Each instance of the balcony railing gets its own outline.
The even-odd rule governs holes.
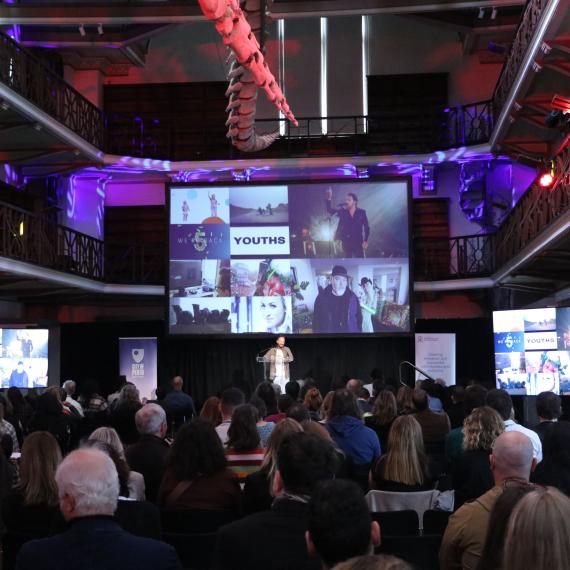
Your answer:
[[[70,129],[97,148],[102,149],[105,140],[103,112],[94,105],[53,72],[31,53],[17,44],[13,39],[4,34],[0,34],[0,82],[4,84],[43,111]]]
[[[496,117],[501,110],[513,85],[526,53],[541,19],[543,13],[550,0],[528,0],[523,16],[520,22],[506,61],[498,80],[493,96],[493,105]]]

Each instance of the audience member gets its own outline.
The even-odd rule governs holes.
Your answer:
[[[446,410],[447,414],[450,419],[450,425],[452,430],[463,426],[463,422],[466,416],[465,409],[465,403],[466,391],[464,387],[460,386],[453,386],[451,389],[451,405]]]
[[[94,449],[83,449],[71,452],[60,465],[56,474],[61,512],[69,524],[66,531],[52,537],[29,542],[21,549],[17,563],[18,570],[51,570],[57,560],[57,566],[67,570],[120,568],[124,570],[181,570],[181,565],[173,548],[160,542],[135,536],[123,530],[112,516],[116,509],[119,490],[117,471],[111,459],[101,451]]]
[[[56,438],[64,454],[69,449],[71,434],[71,420],[64,412],[59,389],[54,386],[55,390],[46,390],[38,399],[38,404],[30,423],[30,431],[48,431]]]
[[[473,502],[464,503],[450,518],[442,542],[440,553],[440,570],[473,570],[477,568],[484,544],[488,526],[490,513],[497,499],[507,486],[520,482],[528,483],[530,473],[536,464],[533,454],[532,442],[524,433],[516,432],[505,432],[497,438],[490,459],[491,470],[493,474],[495,486]]]
[[[337,564],[353,557],[373,553],[375,547],[380,544],[380,529],[378,523],[372,519],[361,489],[353,482],[340,479],[320,483],[317,487],[311,498],[309,510],[308,527],[306,534],[307,547],[309,554],[316,554],[321,560],[324,570],[330,569]]]
[[[88,379],[82,386],[78,400],[82,407],[85,416],[91,416],[107,410],[108,406],[107,400],[99,394],[99,387],[98,382],[92,379]]]
[[[267,422],[272,422],[276,424],[285,419],[290,408],[294,404],[294,400],[287,394],[283,394],[278,397],[277,402],[278,413],[269,415],[265,418]]]
[[[537,466],[531,477],[531,481],[538,484],[551,486],[555,487],[568,496],[570,496],[570,423],[564,421],[559,422],[555,422],[545,433],[543,452],[543,459]]]
[[[110,418],[110,422],[117,432],[122,442],[126,445],[134,444],[137,441],[139,436],[135,421],[135,415],[142,406],[138,389],[133,384],[127,383],[121,390],[118,398],[116,399],[111,407]]]
[[[97,429],[89,436],[89,440],[102,442],[110,446],[116,453],[118,460],[114,461],[117,467],[120,481],[121,481],[121,474],[125,474],[126,484],[126,489],[121,489],[121,495],[132,500],[141,501],[145,500],[145,481],[142,474],[131,469],[126,459],[123,443],[115,429],[110,427],[102,427]],[[119,468],[118,463],[121,464]]]
[[[299,399],[301,387],[298,381],[294,380],[291,380],[285,384],[285,394],[289,396],[293,399],[293,402],[297,402]]]
[[[260,469],[266,451],[260,445],[260,437],[256,427],[257,417],[257,408],[248,404],[243,404],[235,409],[233,414],[232,419],[228,432],[228,441],[226,447],[226,456],[230,468],[237,474],[238,478],[242,481],[250,474]]]
[[[332,403],[334,395],[334,391],[329,391],[323,399],[319,413],[320,420],[323,424],[330,420],[331,414]]]
[[[171,386],[172,390],[167,394],[163,401],[163,405],[169,414],[178,419],[184,418],[183,419],[188,420],[197,415],[196,412],[193,400],[190,395],[183,391],[183,380],[181,376],[175,376],[172,381]]]
[[[421,382],[421,389],[425,391],[428,397],[428,406],[430,410],[434,412],[441,413],[444,411],[442,400],[437,396],[436,391],[436,383],[432,380],[428,379]]]
[[[496,439],[504,430],[503,420],[495,410],[486,406],[475,409],[464,421],[464,439],[463,443],[464,453],[455,459],[452,466],[452,486],[455,491],[455,505],[456,509],[468,500],[475,499],[485,493],[494,486],[493,475],[490,468],[489,457]]]
[[[277,456],[277,466],[273,482],[273,492],[276,498],[270,510],[257,513],[223,527],[218,532],[218,538],[214,568],[227,570],[248,568],[248,570],[271,570],[287,568],[294,568],[298,570],[320,570],[319,560],[308,555],[305,542],[305,533],[307,529],[310,497],[320,481],[333,479],[336,461],[333,447],[312,435],[301,432],[289,434],[280,444]]]
[[[514,484],[506,487],[496,501],[491,511],[489,519],[488,528],[484,545],[477,569],[478,570],[500,569],[508,521],[513,510],[520,500],[525,495],[535,489],[534,485],[517,482]]]
[[[372,411],[372,415],[365,418],[365,425],[375,431],[380,442],[381,449],[386,451],[388,447],[388,436],[392,425],[397,416],[397,404],[396,399],[393,393],[387,390],[382,390],[376,397]]]
[[[567,570],[570,558],[570,499],[555,489],[550,487],[542,488],[538,487],[522,498],[514,509],[509,521],[505,541],[501,569],[506,570],[519,570],[528,568],[534,570]]]
[[[363,417],[371,415],[373,407],[373,404],[371,400],[370,393],[368,389],[364,387],[362,387],[357,394],[357,404],[363,416]]]
[[[222,423],[222,416],[220,408],[221,399],[215,396],[210,396],[204,403],[200,412],[199,417],[208,421],[215,427],[216,427]]]
[[[379,457],[381,452],[379,440],[375,432],[364,425],[360,416],[360,412],[356,404],[356,400],[353,393],[345,389],[334,391],[329,420],[325,424],[336,446],[343,451],[346,456],[351,459],[354,477],[365,489],[368,485],[368,474],[372,463]]]
[[[323,424],[310,420],[306,420],[301,423],[301,426],[305,432],[316,436],[324,441],[328,444],[333,445],[337,461],[337,467],[335,473],[335,477],[338,478],[349,479],[354,476],[352,462],[341,449],[337,447],[330,433]]]
[[[533,447],[533,456],[539,463],[542,459],[542,444],[537,433],[518,424],[511,418],[514,414],[511,397],[505,390],[499,389],[494,389],[487,392],[486,405],[496,410],[503,419],[506,432],[517,431],[526,435],[531,440]]]
[[[434,484],[428,470],[427,460],[424,451],[422,432],[420,425],[413,415],[406,415],[396,418],[392,425],[388,440],[388,452],[378,460],[371,470],[370,487],[376,489],[395,492],[414,492],[432,489]]]
[[[333,570],[413,570],[411,566],[406,562],[396,557],[388,555],[367,555],[353,558],[334,566]]]
[[[66,394],[66,399],[65,397],[64,403],[74,410],[80,417],[84,417],[83,409],[81,405],[78,401],[73,398],[76,392],[76,383],[72,380],[67,380],[63,383],[62,387]]]
[[[264,419],[267,415],[266,407],[264,401],[260,398],[256,396],[252,396],[249,403],[257,409],[257,421],[256,425],[260,438],[260,445],[265,448],[270,435],[276,424],[273,422],[269,422]]]
[[[299,423],[293,419],[287,418],[275,427],[268,440],[265,456],[259,470],[247,476],[245,482],[243,496],[244,510],[245,514],[252,514],[252,513],[270,509],[274,498],[272,494],[272,487],[273,479],[276,468],[277,452],[282,441],[291,433],[296,433],[304,430]]]
[[[119,375],[113,379],[111,390],[113,391],[107,396],[108,409],[111,409],[119,398],[121,390],[127,383],[127,379],[126,375]]]
[[[309,412],[307,408],[301,403],[294,403],[289,409],[287,413],[287,417],[294,419],[300,423],[307,421],[311,421],[311,417]]]
[[[245,402],[245,396],[243,392],[236,388],[231,387],[224,390],[221,397],[220,409],[222,417],[222,421],[215,429],[223,445],[227,444],[228,438],[228,432],[234,410]]]
[[[267,381],[263,381],[257,386],[255,390],[254,395],[262,399],[265,403],[268,415],[273,415],[278,413],[277,404],[277,396],[273,384]]]
[[[413,402],[413,390],[408,386],[403,385],[398,389],[396,397],[397,403],[398,415],[405,415],[413,413],[415,410]]]
[[[13,424],[17,434],[20,447],[23,441],[23,437],[28,434],[30,421],[33,414],[33,410],[22,393],[21,389],[11,385],[6,392],[5,399],[8,404],[11,408],[11,412],[7,415],[6,419]]]
[[[420,425],[422,430],[424,443],[429,453],[429,447],[439,444],[443,444],[446,436],[450,430],[450,422],[446,413],[436,413],[429,409],[429,404],[428,395],[423,389],[417,389],[413,391],[412,399],[415,410],[414,416]]]
[[[321,419],[319,415],[319,411],[321,407],[323,400],[322,396],[318,388],[314,387],[308,390],[305,395],[303,402],[305,406],[309,411],[310,416],[313,421],[318,421]]]
[[[546,391],[548,392],[541,392],[536,398],[536,409],[539,420],[539,424],[534,427],[534,431],[538,434],[543,445],[546,431],[557,422],[562,414],[561,403],[561,399],[559,395]]]
[[[125,453],[127,461],[131,469],[142,474],[144,478],[146,499],[155,503],[163,475],[169,447],[165,439],[167,428],[166,414],[163,408],[156,404],[146,404],[135,414],[135,421],[140,437],[138,442],[128,447]]]
[[[19,444],[16,432],[14,426],[5,419],[6,407],[6,402],[4,398],[0,398],[0,437],[6,435],[10,437],[12,441],[12,450],[19,453],[20,449]]]
[[[241,492],[236,474],[229,469],[222,445],[211,423],[199,418],[184,425],[178,432],[169,453],[165,471],[158,495],[159,504],[170,509],[183,509],[228,510],[238,514],[241,509]]]

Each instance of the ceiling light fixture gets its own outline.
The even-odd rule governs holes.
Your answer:
[[[78,28],[78,30],[81,36],[84,37],[86,36],[86,32],[83,24],[80,24]]]
[[[498,9],[495,7],[492,8],[491,16],[490,16],[492,20],[496,19],[496,18],[498,14]]]
[[[99,35],[103,35],[104,33],[103,24],[101,23],[100,22],[97,26],[97,31]]]
[[[482,6],[481,8],[480,6],[478,14],[478,19],[483,19],[485,15],[485,10]]]

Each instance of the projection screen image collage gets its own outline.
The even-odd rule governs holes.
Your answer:
[[[407,180],[373,182],[229,186],[170,186],[169,191],[169,274],[168,291],[169,333],[174,335],[225,334],[390,334],[410,332],[409,195]]]

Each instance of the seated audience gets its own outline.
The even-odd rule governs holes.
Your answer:
[[[450,419],[450,424],[452,430],[463,426],[463,422],[466,416],[465,410],[465,401],[466,391],[464,387],[460,386],[453,386],[451,389],[451,393],[450,397],[451,401],[451,405],[446,410],[447,414]]]
[[[273,384],[267,381],[263,381],[257,386],[255,390],[254,395],[262,399],[265,403],[268,415],[273,415],[278,413],[277,402],[277,395]]]
[[[120,395],[121,390],[127,383],[127,379],[126,375],[119,375],[112,380],[111,387],[112,391],[107,397],[107,402],[109,410],[111,410],[118,399]]]
[[[135,421],[140,437],[138,442],[128,447],[125,454],[128,463],[132,470],[142,474],[145,484],[145,493],[147,500],[155,502],[164,471],[166,459],[169,450],[169,446],[165,439],[167,428],[166,413],[162,407],[156,404],[146,404],[135,414]]]
[[[442,400],[437,396],[437,390],[435,381],[427,379],[421,382],[421,389],[427,393],[428,397],[428,406],[430,410],[434,412],[441,413],[444,411]]]
[[[356,557],[336,565],[332,570],[413,570],[411,566],[406,562],[394,556],[386,555],[363,555],[365,556]]]
[[[29,430],[29,425],[33,412],[32,408],[23,395],[22,391],[18,388],[13,386],[6,391],[6,401],[12,408],[11,418],[6,417],[7,420],[13,418],[16,431],[20,445],[21,446],[24,436],[28,434]]]
[[[560,396],[551,392],[541,392],[536,398],[536,409],[539,420],[539,424],[534,427],[534,431],[538,434],[542,443],[544,444],[545,435],[548,429],[557,422],[562,414],[561,404],[561,400]]]
[[[200,418],[210,421],[215,428],[222,423],[222,416],[220,408],[221,401],[217,396],[212,396],[207,399],[204,403],[200,412]]]
[[[555,487],[568,496],[570,496],[570,423],[565,421],[556,422],[546,431],[543,449],[543,459],[537,466],[531,477],[531,481],[538,484],[551,486]]]
[[[117,432],[122,442],[126,445],[134,443],[138,440],[139,435],[136,427],[135,416],[138,411],[142,406],[138,390],[133,384],[127,383],[121,390],[118,399],[116,399],[111,408],[110,417],[110,422]]]
[[[65,392],[66,396],[64,403],[69,407],[73,409],[80,417],[84,417],[83,409],[81,405],[78,401],[73,398],[76,392],[76,383],[72,380],[67,380],[63,383],[62,387]]]
[[[29,539],[47,536],[59,512],[57,487],[55,479],[55,473],[62,459],[61,451],[57,441],[52,434],[44,431],[38,431],[31,434],[25,439],[22,449],[22,453],[19,465],[20,481],[5,498],[2,504],[2,518],[6,526],[7,532],[19,535],[28,535]]]
[[[307,529],[309,512],[309,501],[319,481],[333,479],[336,464],[334,448],[314,436],[302,432],[289,434],[281,443],[277,456],[277,466],[273,482],[273,493],[276,498],[272,505],[271,510],[257,513],[223,527],[219,530],[215,558],[214,568],[228,570],[247,568],[249,570],[272,570],[288,568],[299,570],[320,570],[319,561],[308,554],[305,542],[305,533]]]
[[[476,409],[464,420],[464,439],[463,443],[464,453],[455,459],[452,465],[452,486],[455,491],[455,505],[456,509],[468,500],[475,499],[491,489],[494,484],[493,475],[490,468],[489,459],[495,440],[504,430],[503,420],[496,411],[484,405]]]
[[[229,466],[237,475],[242,482],[248,475],[260,469],[265,454],[265,450],[261,446],[259,433],[256,426],[257,418],[257,409],[248,404],[243,404],[235,409],[232,417],[232,421],[228,433],[228,441],[226,447],[226,456]]]
[[[334,396],[334,391],[329,391],[323,399],[319,412],[319,416],[321,423],[325,423],[329,421],[331,412],[333,398]]]
[[[503,419],[506,432],[517,431],[526,435],[531,440],[533,447],[533,454],[538,463],[542,460],[542,445],[539,437],[537,433],[518,424],[512,419],[514,412],[511,397],[505,390],[499,389],[494,389],[487,392],[486,405],[496,410]]]
[[[256,425],[260,436],[261,446],[265,448],[270,435],[276,424],[273,422],[269,422],[264,419],[267,415],[266,407],[264,401],[260,398],[256,396],[252,396],[249,403],[257,409],[258,415],[258,419]]]
[[[273,479],[276,468],[277,453],[280,445],[284,438],[289,434],[304,431],[298,422],[290,418],[286,418],[276,426],[269,437],[264,459],[259,470],[247,476],[245,482],[243,494],[244,512],[247,514],[270,509],[274,498],[271,492]]]
[[[490,458],[490,462],[495,484],[493,488],[474,501],[466,503],[461,507],[450,517],[442,542],[440,553],[440,570],[475,570],[479,562],[488,528],[490,513],[497,499],[507,486],[519,483],[528,483],[530,473],[536,464],[533,454],[532,442],[526,435],[516,432],[503,432],[496,440]]]
[[[113,517],[117,504],[119,485],[117,471],[111,459],[102,451],[95,449],[82,449],[71,452],[60,465],[56,474],[60,506],[64,518],[69,524],[65,531],[52,537],[29,542],[22,547],[17,562],[17,570],[51,570],[57,560],[57,566],[69,570],[101,570],[115,568],[126,570],[180,570],[181,566],[175,551],[171,546],[149,539],[137,537],[125,531]]]
[[[285,394],[292,398],[293,402],[299,401],[300,391],[301,391],[301,387],[298,381],[295,380],[291,380],[285,384]]]
[[[175,376],[172,381],[171,386],[171,390],[166,396],[163,401],[163,405],[168,413],[178,418],[182,418],[188,420],[196,416],[196,412],[193,400],[191,396],[183,391],[183,380],[181,376]]]
[[[413,415],[405,415],[396,418],[392,425],[388,441],[388,452],[377,460],[371,471],[370,487],[374,489],[395,492],[414,492],[432,489],[434,484],[428,470],[427,461],[424,450],[421,427]]]
[[[413,400],[413,390],[408,386],[401,386],[398,390],[396,395],[398,415],[405,415],[409,414],[414,413],[415,410]]]
[[[228,436],[228,432],[234,410],[245,402],[245,395],[241,390],[232,387],[224,390],[221,397],[220,409],[222,417],[222,421],[215,429],[223,445],[227,444]]]
[[[321,407],[323,399],[319,390],[315,386],[306,391],[305,396],[303,402],[305,406],[309,411],[310,416],[312,421],[318,421],[321,419],[319,415],[319,411]]]
[[[289,409],[287,413],[287,417],[294,419],[300,423],[307,421],[311,421],[311,417],[309,412],[307,408],[301,403],[294,403]]]
[[[443,444],[446,436],[450,430],[450,422],[446,413],[436,413],[429,409],[429,404],[428,395],[423,389],[417,389],[413,391],[412,399],[415,410],[414,417],[419,423],[422,430],[424,443],[429,452],[429,447],[439,444]]]
[[[361,412],[363,415],[363,417],[372,414],[373,404],[368,388],[362,387],[359,391],[357,395],[357,403]]]
[[[477,569],[478,570],[500,569],[508,521],[514,508],[525,495],[535,489],[535,485],[517,482],[513,485],[507,486],[495,503],[490,514],[487,533],[484,545]]]
[[[527,569],[538,570],[567,570],[570,559],[570,499],[555,489],[550,487],[543,488],[539,487],[523,497],[515,507],[509,520],[504,546],[501,570],[516,570]]]
[[[113,448],[118,457],[118,461],[114,461],[116,465],[121,462],[120,468],[116,467],[120,477],[123,472],[126,476],[126,493],[121,489],[121,495],[135,501],[141,501],[145,500],[145,482],[142,474],[131,469],[127,462],[123,445],[119,436],[115,429],[108,427],[102,427],[97,429],[89,436],[89,440],[98,441],[103,442]]]
[[[316,488],[311,498],[309,509],[308,529],[306,535],[307,548],[310,555],[316,554],[322,562],[323,570],[327,570],[339,563],[359,555],[372,554],[375,547],[380,544],[380,529],[378,523],[372,519],[361,489],[354,482],[343,480],[322,481]]]
[[[160,505],[169,509],[185,509],[228,510],[237,513],[241,511],[241,492],[237,476],[229,469],[222,445],[210,422],[198,418],[182,426],[177,434],[168,456],[164,475],[158,495],[158,501]]]
[[[12,441],[12,450],[15,452],[19,452],[20,448],[18,439],[16,431],[13,425],[5,419],[6,407],[6,401],[2,398],[0,398],[0,437],[5,435],[9,436]]]
[[[286,418],[289,408],[294,404],[294,400],[287,394],[283,394],[278,397],[277,402],[278,413],[266,416],[266,421],[275,423],[276,424]]]
[[[388,437],[391,426],[397,416],[397,404],[396,399],[393,393],[387,390],[382,390],[376,397],[372,411],[372,415],[365,418],[365,425],[375,431],[380,442],[381,449],[385,451],[388,447]]]
[[[335,473],[335,477],[347,479],[354,477],[352,461],[345,454],[342,450],[337,447],[330,433],[323,424],[309,420],[306,420],[301,423],[301,426],[305,432],[316,436],[334,447],[335,451],[337,467]]]
[[[99,393],[99,388],[98,383],[94,380],[88,380],[83,385],[78,400],[82,407],[85,416],[93,415],[107,410],[108,404],[105,398],[102,397]]]
[[[52,389],[48,388],[38,399],[38,404],[30,423],[30,431],[47,431],[55,437],[64,453],[69,449],[71,437],[71,431],[72,421],[64,411],[59,388]]]

